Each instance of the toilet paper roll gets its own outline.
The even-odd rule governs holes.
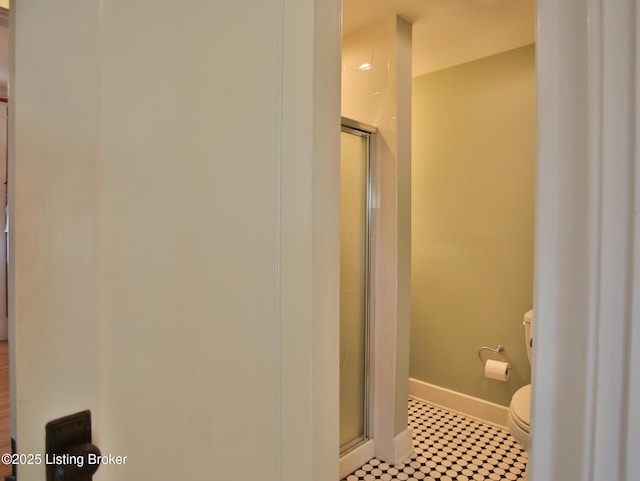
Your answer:
[[[501,361],[493,360],[488,360],[485,365],[485,376],[488,378],[507,382],[510,376],[511,367],[509,363]]]

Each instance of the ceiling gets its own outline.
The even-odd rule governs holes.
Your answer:
[[[412,60],[414,77],[533,43],[535,39],[536,16],[535,11],[535,0],[343,0],[343,34],[346,35],[384,16],[397,14],[413,25],[413,37]]]

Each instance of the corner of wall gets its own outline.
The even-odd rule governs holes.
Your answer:
[[[396,93],[397,117],[397,222],[398,241],[397,246],[397,270],[398,274],[397,301],[396,404],[394,433],[399,436],[408,426],[408,415],[405,401],[408,397],[408,388],[410,364],[411,280],[411,145],[412,51],[412,26],[402,18],[396,17],[397,34],[396,32],[397,89]]]

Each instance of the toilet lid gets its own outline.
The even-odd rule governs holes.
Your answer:
[[[530,407],[531,385],[526,385],[518,390],[513,396],[510,406],[510,413],[511,411],[513,421],[522,429],[528,432],[529,431],[530,417]]]

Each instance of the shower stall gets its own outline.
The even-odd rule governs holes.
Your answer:
[[[370,364],[371,325],[370,307],[372,303],[370,248],[371,176],[372,150],[371,145],[376,129],[343,117],[341,134],[340,185],[340,337],[340,456],[344,455],[366,442],[371,437],[370,408],[372,394]]]

